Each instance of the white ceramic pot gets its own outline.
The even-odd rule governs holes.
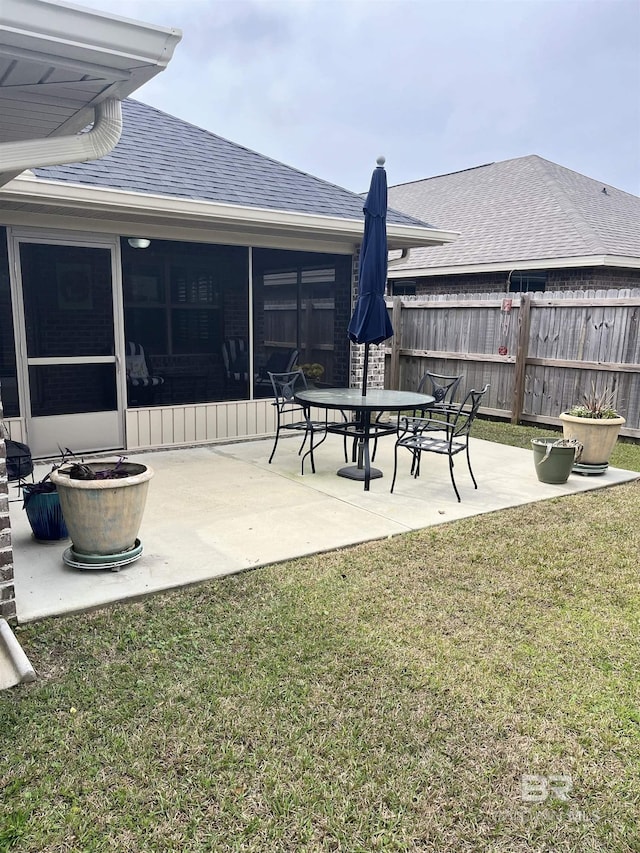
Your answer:
[[[578,440],[584,447],[580,461],[580,465],[587,465],[604,466],[608,465],[609,458],[617,440],[621,426],[626,422],[624,417],[605,419],[576,417],[563,412],[559,417],[562,422],[564,437]]]
[[[149,481],[154,475],[153,468],[137,463],[123,462],[120,467],[127,471],[127,477],[114,479],[78,480],[69,478],[69,465],[52,472],[51,477],[57,488],[64,517],[73,545],[73,551],[78,555],[118,555],[134,548],[144,512]],[[96,472],[116,465],[115,461],[88,462],[88,467]]]

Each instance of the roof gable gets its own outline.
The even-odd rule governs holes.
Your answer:
[[[40,178],[71,183],[194,200],[354,219],[363,219],[363,200],[359,195],[288,166],[132,99],[123,101],[123,134],[116,148],[101,160],[35,169],[34,173]],[[430,226],[411,215],[389,210],[388,221],[395,224]]]
[[[394,266],[394,270],[434,269],[487,264],[522,265],[529,261],[560,258],[610,255],[640,258],[640,198],[599,182],[535,155],[531,155],[389,188],[389,204],[415,216],[433,219],[443,228],[459,231],[462,236],[454,243],[437,247],[412,250],[408,262]]]

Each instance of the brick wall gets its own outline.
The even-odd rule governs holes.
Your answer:
[[[612,289],[640,287],[640,270],[605,267],[586,267],[548,270],[546,290],[589,290]],[[483,293],[507,291],[507,273],[503,272],[437,276],[432,276],[416,279],[416,295],[446,294],[451,292],[468,293]],[[397,280],[402,283],[402,279]]]
[[[6,466],[6,454],[4,438],[0,437],[0,616],[8,620],[14,620],[16,615],[13,564],[13,556],[11,542],[11,532],[9,515],[7,471]],[[0,397],[0,421],[3,419],[2,402]]]
[[[369,349],[369,358],[367,388],[384,388],[385,358],[384,352],[385,344],[379,346],[371,345]],[[351,353],[349,375],[349,387],[357,388],[362,386],[365,345],[351,344]],[[351,311],[352,313],[357,298],[358,290],[359,250],[353,254],[351,301]],[[347,320],[345,327],[349,325]]]

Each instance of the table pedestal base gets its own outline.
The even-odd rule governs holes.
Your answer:
[[[351,465],[343,467],[337,471],[337,475],[346,478],[359,481],[364,481],[366,476],[366,472],[364,468],[360,468],[356,465]],[[379,469],[375,468],[371,468],[369,474],[369,479],[371,480],[383,477],[383,472]]]

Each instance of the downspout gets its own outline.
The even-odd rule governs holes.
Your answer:
[[[76,135],[55,137],[0,144],[0,173],[46,166],[89,161],[101,158],[113,150],[120,138],[123,126],[121,104],[119,99],[108,99],[95,106],[95,120],[91,130]]]
[[[388,260],[388,266],[397,265],[409,259],[410,252],[410,248],[403,248],[399,257]]]

